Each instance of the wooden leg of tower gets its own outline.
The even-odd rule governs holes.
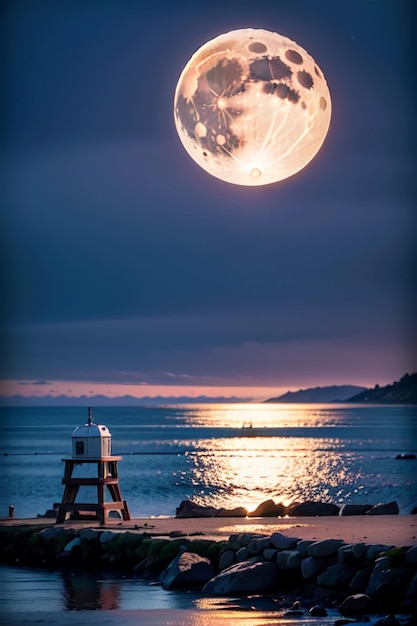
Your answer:
[[[130,514],[127,503],[124,499],[123,504],[124,506],[122,510],[122,514],[123,520],[127,521],[131,519]]]
[[[118,484],[110,484],[108,485],[107,485],[111,496],[113,501],[116,502],[122,502],[122,498],[119,486]]]
[[[104,485],[101,483],[100,482],[97,486],[98,503],[101,504],[103,504],[105,500],[104,497]]]
[[[79,489],[79,485],[66,485],[64,491],[63,498],[58,510],[57,519],[56,523],[63,523],[65,520],[67,510],[66,505],[74,503]]]
[[[113,502],[124,505],[119,508],[122,514],[122,516],[125,521],[131,519],[126,500],[122,500],[119,484],[109,484],[107,486],[111,495]]]
[[[66,515],[66,511],[65,507],[61,504],[58,509],[57,517],[56,519],[56,523],[59,524],[63,523],[65,520]]]

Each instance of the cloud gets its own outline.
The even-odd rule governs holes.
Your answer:
[[[28,385],[32,386],[33,385],[37,385],[42,386],[46,385],[50,385],[53,383],[46,381],[40,380],[36,380],[34,381],[18,381],[18,383],[16,384],[23,386]]]
[[[390,380],[413,368],[407,334],[404,328],[392,329],[395,311],[378,316],[372,325],[364,323],[361,315],[352,308],[350,317],[344,317],[342,325],[337,316],[337,308],[323,311],[318,306],[310,308],[307,318],[302,310],[287,308],[273,312],[253,311],[240,314],[168,316],[37,325],[14,328],[12,336],[19,358],[12,371],[12,378],[26,378],[27,371],[37,371],[40,375],[54,373],[54,379],[132,384],[218,386],[246,385],[251,386],[286,384],[319,384],[324,380],[334,383],[360,382],[360,377],[375,371],[372,381],[381,377]]]

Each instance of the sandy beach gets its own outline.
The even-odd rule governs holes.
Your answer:
[[[347,543],[382,543],[399,547],[417,545],[417,515],[391,515],[371,516],[363,515],[358,516],[289,517],[285,518],[225,518],[221,517],[191,518],[160,517],[136,518],[129,521],[109,520],[104,528],[134,530],[160,536],[168,536],[173,533],[188,536],[199,535],[219,541],[225,540],[232,534],[246,532],[269,535],[275,532],[280,532],[288,536],[317,541],[328,538],[341,539]],[[10,518],[1,518],[0,525],[55,525],[55,520],[47,518],[32,518],[28,519]],[[67,528],[96,527],[97,523],[93,521],[66,521],[63,525]]]

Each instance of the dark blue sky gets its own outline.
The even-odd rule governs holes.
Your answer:
[[[389,382],[416,368],[413,334],[415,330],[412,269],[415,239],[415,51],[412,40],[413,2],[385,0],[208,2],[10,0],[2,3],[4,102],[3,258],[6,278],[3,290],[7,349],[0,378],[24,381],[72,381],[164,385],[292,388],[339,383],[371,384]],[[295,40],[313,56],[325,74],[332,97],[333,114],[329,134],[319,154],[307,168],[285,182],[252,189],[228,184],[207,175],[188,156],[175,133],[172,96],[181,70],[197,48],[220,33],[243,27],[266,28]]]

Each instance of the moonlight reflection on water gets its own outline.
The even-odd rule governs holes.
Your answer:
[[[296,437],[288,437],[281,439],[262,437],[241,438],[199,441],[200,451],[192,453],[189,457],[192,468],[190,473],[193,486],[200,486],[200,493],[193,497],[199,504],[230,508],[242,506],[252,511],[263,500],[272,498],[286,505],[297,499],[313,499],[335,502],[335,496],[342,494],[342,490],[338,490],[339,484],[345,490],[351,486],[352,492],[361,489],[360,475],[350,467],[349,457],[339,455],[338,450],[341,443],[333,440],[309,439],[303,441],[303,454],[300,454],[300,439]]]

